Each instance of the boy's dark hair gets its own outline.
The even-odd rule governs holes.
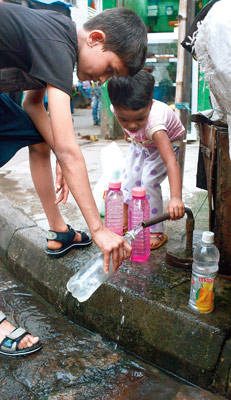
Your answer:
[[[143,67],[147,54],[147,32],[145,24],[137,14],[128,9],[122,7],[105,10],[88,21],[82,27],[87,31],[98,29],[102,30],[105,34],[106,38],[104,47],[105,51],[112,51],[123,61],[124,65],[128,67],[130,76],[135,74]]]
[[[109,80],[108,85],[108,91],[111,102],[114,107],[119,107],[128,109],[137,110],[144,108],[151,104],[153,98],[153,94],[155,81],[153,76],[149,72],[142,70],[132,77],[113,77]]]

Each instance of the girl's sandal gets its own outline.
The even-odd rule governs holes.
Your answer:
[[[123,237],[128,231],[128,226],[127,225],[123,225]]]
[[[160,247],[168,240],[168,236],[163,233],[150,233],[150,250],[154,250]],[[153,245],[152,246],[151,241],[154,237],[155,238],[159,239],[159,242],[157,244]]]

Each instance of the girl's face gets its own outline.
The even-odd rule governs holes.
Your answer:
[[[144,108],[142,108],[138,110],[127,109],[119,107],[114,107],[114,109],[115,115],[123,129],[125,129],[133,133],[135,133],[146,125],[151,108],[152,104],[150,104],[150,105]]]

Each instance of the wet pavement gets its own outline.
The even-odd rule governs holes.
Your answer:
[[[39,333],[44,348],[37,353],[26,357],[0,357],[0,400],[44,399],[51,400],[90,400],[195,400],[217,400],[223,398],[206,391],[190,385],[185,382],[158,369],[154,366],[132,356],[115,346],[115,343],[103,341],[100,335],[94,334],[72,323],[66,318],[57,312],[42,298],[18,281],[0,264],[0,301],[2,311],[6,313],[12,323],[20,325],[34,334]]]
[[[212,388],[222,394],[229,392],[229,376],[231,353],[229,341],[230,321],[230,285],[221,285],[216,311],[208,316],[194,316],[187,307],[190,284],[190,273],[167,266],[164,262],[166,250],[181,248],[185,240],[185,220],[164,223],[169,237],[168,243],[153,253],[149,261],[141,267],[135,263],[126,262],[117,274],[88,301],[81,305],[65,292],[66,282],[96,251],[95,244],[87,250],[71,252],[59,261],[50,260],[44,255],[45,237],[44,229],[48,229],[46,218],[34,189],[30,175],[27,149],[22,149],[13,159],[0,170],[0,259],[21,281],[26,282],[58,309],[79,324],[101,334],[105,338],[110,339],[113,343],[103,342],[101,337],[81,328],[54,311],[42,298],[25,293],[22,285],[11,284],[12,278],[2,277],[2,282],[9,281],[9,285],[1,284],[0,291],[4,311],[15,320],[32,332],[40,335],[44,344],[43,350],[36,355],[18,360],[3,358],[0,370],[3,394],[9,399],[7,386],[23,391],[19,398],[80,399],[92,398],[96,400],[113,399],[133,400],[140,399],[168,400],[215,399],[220,398],[205,391],[188,386],[183,382],[164,374],[159,370],[116,349],[117,344],[143,357],[169,369],[206,388]],[[208,230],[208,219],[207,192],[196,188],[195,179],[198,149],[198,142],[187,144],[183,193],[184,203],[193,211],[195,218],[195,240],[199,238],[202,230]],[[100,134],[99,127],[92,125],[90,110],[78,110],[74,118],[75,131],[87,164],[92,189],[102,173],[100,161],[101,149],[111,142],[106,140],[93,142],[83,137]],[[66,206],[61,205],[61,210],[67,222],[77,229],[88,228],[71,195]],[[161,185],[165,207],[169,196],[168,179]],[[125,157],[128,144],[121,139],[116,141]],[[15,390],[10,398],[17,399]],[[52,157],[53,167],[56,160]]]

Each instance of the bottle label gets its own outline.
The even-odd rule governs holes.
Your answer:
[[[189,303],[192,307],[196,308],[200,313],[208,313],[213,311],[214,307],[214,285],[216,277],[217,276],[211,275],[213,276],[202,276],[196,275],[192,272],[191,285],[190,299]]]

